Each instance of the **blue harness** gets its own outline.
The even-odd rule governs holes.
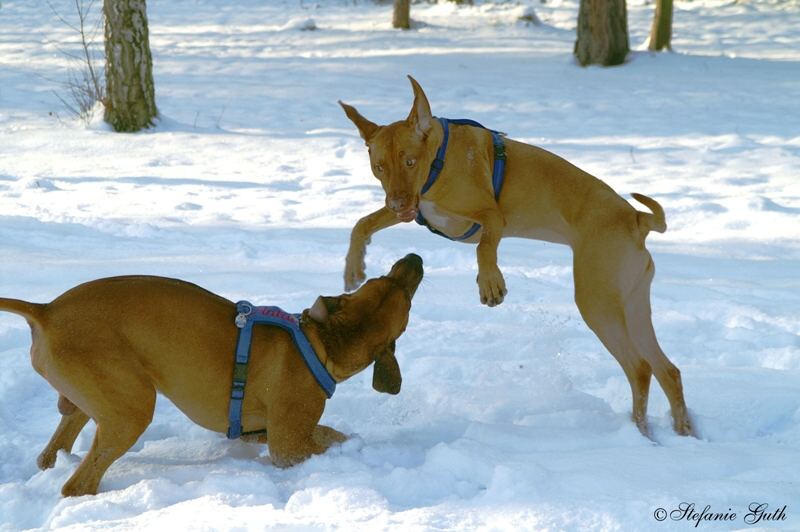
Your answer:
[[[243,435],[262,434],[267,430],[262,430],[243,433],[241,424],[243,403],[254,324],[265,324],[279,327],[288,332],[309,369],[317,382],[330,399],[336,389],[336,382],[319,359],[299,325],[300,314],[290,314],[275,306],[256,307],[246,301],[241,301],[236,304],[237,314],[235,322],[239,332],[235,353],[235,360],[229,408],[229,427],[227,433],[228,439],[236,439]]]
[[[466,125],[487,129],[491,133],[494,150],[494,158],[492,180],[495,200],[498,201],[503,186],[506,156],[503,135],[499,131],[490,130],[479,123],[468,119],[449,119],[437,117],[443,129],[443,140],[431,165],[429,176],[422,188],[421,195],[426,193],[436,181],[444,166],[449,137],[449,124]],[[481,225],[476,222],[462,235],[458,237],[451,237],[433,228],[419,211],[415,222],[426,227],[433,233],[455,241],[464,241],[480,230]]]

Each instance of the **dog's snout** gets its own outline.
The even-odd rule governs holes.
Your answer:
[[[403,212],[409,209],[411,205],[410,197],[406,194],[399,194],[388,198],[387,202],[387,206],[391,209],[396,212]]]
[[[387,207],[396,214],[399,220],[406,223],[414,220],[418,216],[417,205],[417,199],[414,195],[404,191],[392,191],[387,194],[385,202]]]
[[[401,274],[404,272],[413,272],[414,276],[422,276],[423,272],[423,261],[421,257],[414,253],[410,253],[403,258],[396,262],[391,271]]]
[[[400,282],[409,292],[409,294],[413,297],[417,287],[421,281],[424,275],[423,262],[422,258],[418,254],[410,253],[395,263],[390,272],[389,276]]]

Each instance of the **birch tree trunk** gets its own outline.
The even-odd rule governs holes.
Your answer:
[[[629,51],[629,44],[627,24],[627,14],[625,0],[581,0],[580,4],[577,31],[577,38],[574,49],[574,54],[582,67],[595,63],[606,67],[623,63]]]
[[[659,51],[665,48],[671,51],[671,40],[673,9],[673,0],[656,0],[656,7],[650,34],[649,44],[648,48],[652,51]]]
[[[410,29],[410,0],[394,0],[393,21],[393,27],[401,29]]]
[[[133,132],[152,126],[153,120],[157,115],[148,27],[145,0],[104,0],[103,10],[105,19],[105,43],[107,95],[104,118],[117,132]]]

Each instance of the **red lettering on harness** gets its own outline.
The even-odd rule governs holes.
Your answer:
[[[290,323],[297,324],[298,322],[297,318],[293,315],[282,310],[276,307],[258,307],[254,310],[260,315],[279,319],[290,322]]]

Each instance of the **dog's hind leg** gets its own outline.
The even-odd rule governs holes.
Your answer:
[[[107,371],[93,381],[91,390],[82,389],[83,397],[75,399],[76,403],[93,418],[97,426],[95,435],[91,448],[69,480],[63,485],[62,492],[63,496],[77,496],[96,493],[102,476],[111,464],[125,453],[137,440],[151,422],[155,406],[156,391],[146,378],[140,377],[133,371],[117,372]]]
[[[637,358],[633,365],[633,375],[628,375],[629,382],[633,380],[636,383],[631,385],[633,396],[632,417],[637,426],[642,433],[649,437],[649,431],[646,418],[652,372],[650,365],[643,359]]]
[[[576,252],[575,269],[576,301],[584,319],[623,368],[631,386],[633,397],[633,418],[642,432],[646,435],[646,410],[651,374],[655,376],[669,400],[675,431],[683,435],[693,434],[685,403],[679,370],[669,360],[658,345],[651,319],[650,287],[655,271],[651,257],[645,249],[630,249],[623,243],[615,247],[612,241],[608,241],[602,255],[586,253],[580,257]]]
[[[653,262],[649,261],[647,275],[631,294],[628,299],[626,312],[631,338],[635,345],[637,350],[648,363],[668,399],[670,405],[674,429],[679,435],[695,435],[689,418],[685,401],[680,371],[668,358],[662,350],[657,340],[651,318],[650,285],[654,272]]]
[[[590,295],[584,296],[576,287],[576,302],[583,318],[605,347],[614,357],[623,369],[629,383],[632,394],[632,419],[641,433],[646,437],[650,438],[650,434],[646,416],[651,376],[651,369],[647,362],[639,357],[635,347],[628,334],[625,322],[623,305],[619,299],[612,296],[602,299],[597,299],[595,290]]]
[[[42,470],[52,468],[55,464],[57,453],[60,449],[70,453],[77,437],[90,418],[82,411],[72,404],[71,412],[63,414],[58,426],[48,443],[37,459],[37,465]],[[61,409],[62,400],[68,401],[62,395],[59,400],[59,407],[62,412],[68,409]]]
[[[575,300],[583,319],[621,366],[629,383],[632,394],[632,419],[642,434],[649,438],[650,433],[647,421],[647,409],[652,370],[648,360],[642,357],[630,333],[631,327],[623,291],[631,287],[626,279],[621,281],[620,272],[624,270],[621,264],[611,259],[616,256],[625,257],[624,253],[613,253],[613,247],[608,247],[600,250],[580,249],[576,250],[574,260]],[[626,256],[629,267],[633,258],[644,258],[640,253]],[[628,247],[623,243],[619,249],[624,250]],[[627,286],[620,286],[624,282]]]

